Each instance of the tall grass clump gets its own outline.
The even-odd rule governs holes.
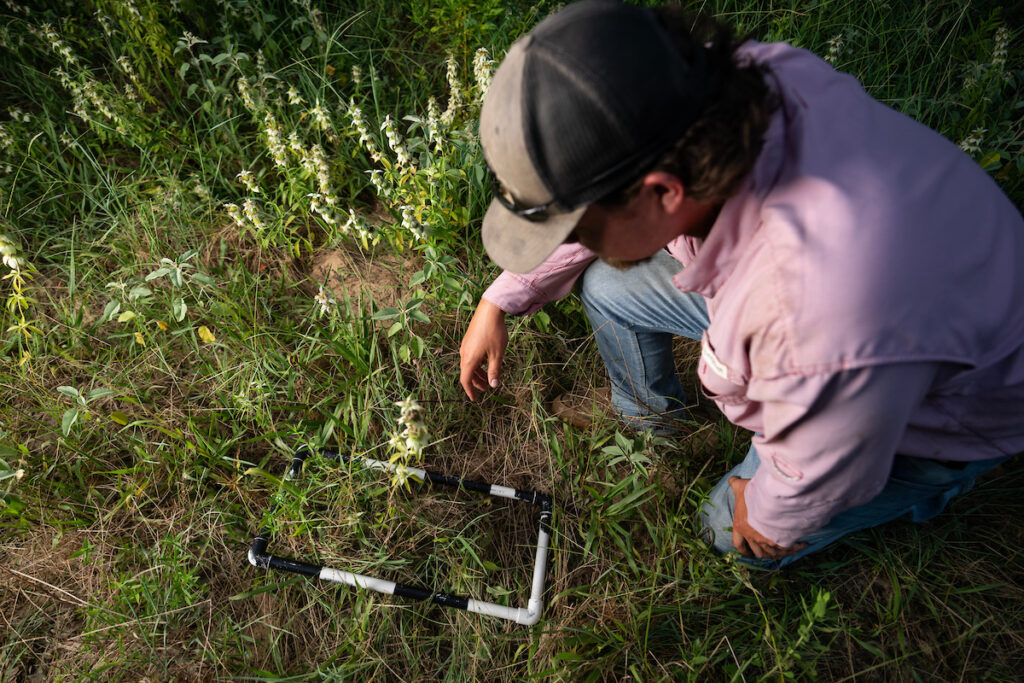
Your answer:
[[[456,383],[458,341],[480,294],[497,272],[483,253],[478,228],[490,196],[475,122],[493,70],[511,43],[555,7],[554,3],[255,0],[86,0],[79,2],[0,3],[0,512],[0,679],[514,680],[822,679],[1014,679],[1022,650],[1018,536],[1020,469],[1015,463],[932,523],[861,533],[790,572],[763,576],[713,554],[699,536],[694,514],[713,482],[745,453],[748,437],[709,410],[678,439],[623,435],[610,422],[586,433],[562,426],[543,407],[557,390],[599,382],[603,372],[575,296],[512,324],[502,390],[479,404],[467,404]],[[935,128],[971,154],[1020,205],[1023,199],[1020,15],[995,3],[814,2],[788,6],[720,0],[697,5],[763,38],[803,45],[859,78],[875,97]],[[543,620],[533,629],[254,569],[244,557],[255,529],[272,525],[277,553],[518,607],[527,594],[536,521],[529,509],[470,494],[433,491],[408,475],[412,466],[553,494],[556,512]],[[392,462],[395,476],[311,459],[298,481],[282,475],[301,445]],[[679,346],[681,368],[693,359],[694,347]]]

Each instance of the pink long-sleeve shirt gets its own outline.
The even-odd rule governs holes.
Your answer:
[[[1024,219],[990,177],[946,138],[870,98],[853,77],[836,71],[811,53],[782,43],[742,46],[739,57],[767,66],[769,84],[782,100],[767,132],[762,154],[739,192],[725,203],[706,240],[680,236],[666,247],[685,267],[672,279],[677,289],[701,293],[707,300],[711,324],[703,336],[698,373],[705,388],[732,422],[753,431],[761,465],[746,490],[749,523],[771,540],[786,546],[826,524],[835,514],[876,497],[888,479],[895,454],[956,461],[985,459],[1024,451]],[[531,274],[502,273],[483,296],[510,314],[526,314],[567,293],[595,255],[579,245],[563,245]]]

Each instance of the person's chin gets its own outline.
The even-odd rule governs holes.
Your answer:
[[[622,271],[628,270],[634,266],[640,264],[650,261],[652,257],[650,256],[641,259],[633,260],[621,259],[613,257],[608,257],[602,256],[601,260],[615,268]]]

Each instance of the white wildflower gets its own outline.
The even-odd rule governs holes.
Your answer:
[[[404,399],[393,404],[401,410],[401,417],[398,423],[403,424],[407,422],[416,414],[423,409],[413,396],[409,396]]]
[[[321,315],[329,313],[332,309],[336,302],[332,296],[320,285],[319,291],[315,298],[316,303],[318,303],[320,307],[320,311]]]
[[[288,88],[287,93],[288,100],[289,104],[294,105],[299,105],[305,103],[305,101],[300,95],[294,84]]]
[[[825,56],[825,60],[834,65],[835,65],[842,52],[844,44],[844,40],[842,34],[838,34],[829,39],[829,49],[827,55]]]
[[[992,67],[999,69],[1005,67],[1008,51],[1008,47],[1010,35],[1007,26],[1000,26],[995,33],[992,60]]]
[[[411,475],[411,471],[405,464],[397,464],[392,471],[392,481],[395,486],[407,486]]]
[[[9,107],[8,112],[12,120],[17,122],[19,121],[27,123],[31,121],[31,116],[23,111],[19,108],[13,107]]]
[[[245,107],[252,112],[257,112],[257,107],[252,95],[248,81],[243,75],[236,80],[236,87],[242,99],[242,101]]]
[[[379,170],[373,170],[369,172],[371,184],[373,185],[377,193],[377,195],[383,199],[389,199],[392,194],[392,190],[385,183],[383,172]]]
[[[415,238],[422,240],[425,236],[424,227],[416,221],[413,208],[407,205],[403,205],[400,209],[402,213],[402,227],[410,232]]]
[[[348,219],[343,227],[345,233],[354,232],[365,239],[371,237],[371,231],[367,223],[355,213],[354,209],[350,208],[348,212]]]
[[[6,151],[13,143],[13,138],[11,135],[1,123],[0,126],[0,151]]]
[[[306,155],[306,151],[297,131],[293,130],[288,137],[288,147],[301,161]]]
[[[265,130],[267,137],[268,147],[275,163],[281,167],[286,167],[288,163],[287,149],[284,145],[280,128],[275,118],[271,112],[267,111],[264,116]]]
[[[493,66],[494,62],[489,58],[489,54],[486,48],[481,47],[475,52],[473,64],[474,76],[476,83],[478,100],[482,101],[490,85],[493,75]]]
[[[988,129],[982,128],[977,128],[959,143],[959,147],[965,152],[973,156],[981,151],[980,146]]]
[[[331,123],[327,114],[318,101],[315,107],[309,111],[309,115],[313,118],[318,128],[324,132],[331,132]]]
[[[143,17],[135,5],[134,0],[121,0],[121,4],[129,13],[134,20],[141,23],[143,21]]]
[[[312,211],[320,215],[323,220],[330,225],[337,225],[337,219],[334,215],[329,207],[325,205],[326,201],[323,195],[317,192],[307,194],[310,200],[310,207]]]
[[[249,191],[257,194],[261,192],[259,187],[252,172],[248,170],[243,170],[235,177],[240,180],[247,189]]]
[[[434,97],[429,97],[427,105],[427,116],[425,124],[428,142],[434,142],[435,152],[441,152],[443,145],[443,138],[440,119],[440,114],[437,102]]]
[[[318,183],[325,202],[333,207],[337,202],[337,198],[334,193],[330,177],[329,168],[324,151],[319,144],[311,146],[308,158],[312,171],[317,177]]]
[[[243,202],[242,210],[245,216],[258,232],[262,232],[266,230],[266,226],[259,215],[255,202],[250,198],[246,198]]]
[[[116,60],[121,69],[128,77],[135,91],[140,97],[144,92],[144,88],[140,80],[138,75],[127,56],[122,55]],[[129,88],[126,84],[125,89],[127,95]],[[129,98],[135,100],[134,94]]]
[[[351,72],[352,82],[357,86],[361,84],[362,78],[362,72],[361,68],[357,65],[353,65]]]
[[[208,42],[197,37],[189,31],[184,31],[178,42],[184,45],[187,49],[191,50],[191,48],[198,44],[207,44]]]
[[[235,224],[240,226],[244,225],[244,220],[240,208],[235,204],[231,203],[227,203],[223,206]]]
[[[457,64],[453,55],[449,53],[446,64],[448,69],[446,73],[450,91],[449,99],[447,107],[445,111],[441,116],[441,122],[446,126],[451,126],[457,112],[463,105],[465,101],[463,86],[458,76],[458,69]]]
[[[382,158],[377,148],[376,143],[371,135],[361,109],[350,98],[348,113],[359,135],[359,141],[375,161],[380,161]]]
[[[191,190],[199,199],[205,202],[212,202],[212,197],[209,189],[196,174],[191,175],[192,185]]]
[[[395,124],[389,115],[387,115],[381,127],[384,131],[390,146],[396,154],[396,161],[398,166],[403,167],[412,165],[412,160],[401,136],[397,129]]]

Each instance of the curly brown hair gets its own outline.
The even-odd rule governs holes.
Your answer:
[[[637,193],[646,174],[658,170],[668,172],[680,178],[690,198],[719,204],[731,196],[752,169],[763,146],[763,137],[778,102],[766,84],[763,69],[755,64],[738,64],[735,59],[736,48],[747,38],[737,39],[730,27],[710,17],[702,16],[693,21],[681,7],[666,6],[654,9],[660,23],[672,37],[675,47],[684,60],[693,63],[697,50],[703,50],[707,60],[711,87],[707,104],[699,117],[662,157],[637,178],[599,201],[601,205],[618,206],[628,203]]]

